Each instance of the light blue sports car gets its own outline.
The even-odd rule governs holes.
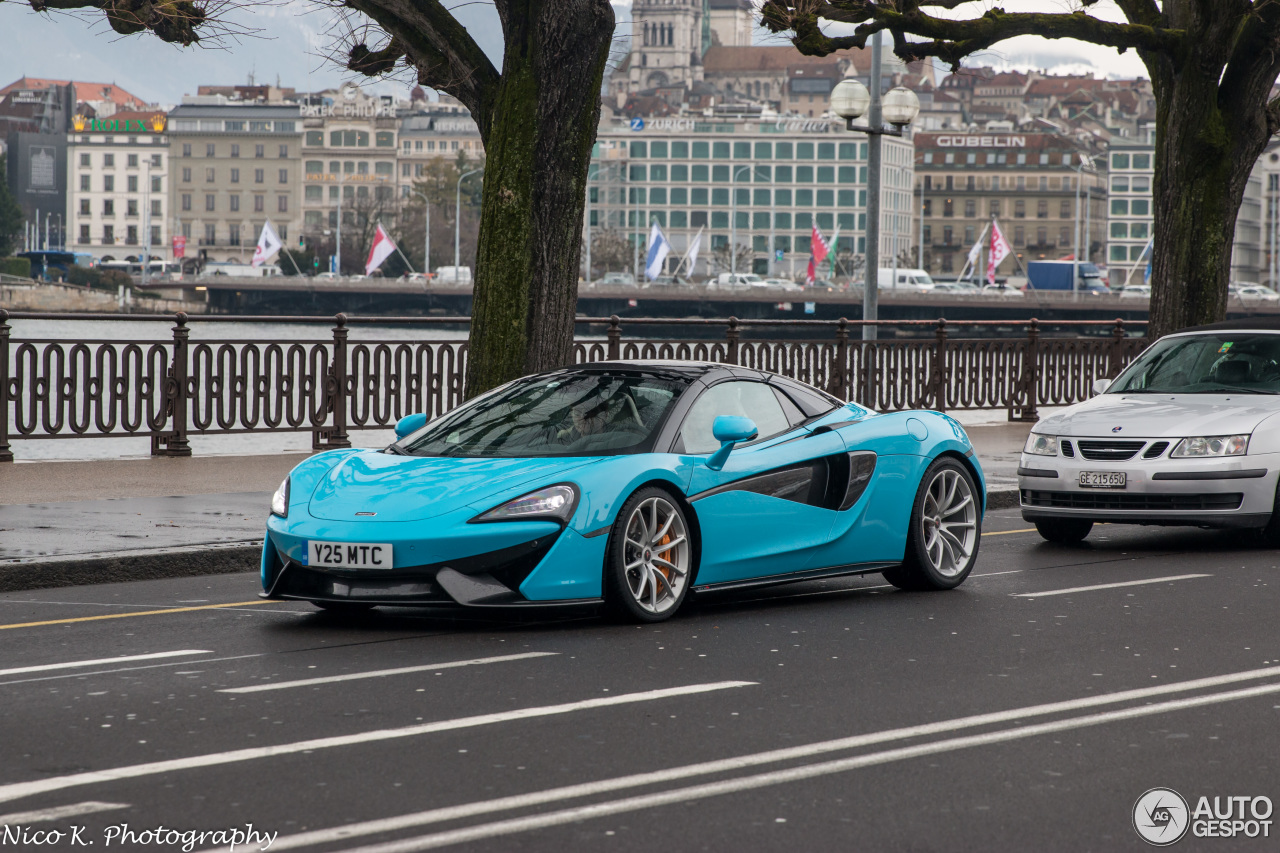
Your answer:
[[[985,494],[984,478],[964,428],[948,415],[924,411],[878,414],[788,378],[734,366],[684,362],[633,361],[581,365],[522,378],[484,394],[429,424],[422,415],[407,416],[397,426],[398,441],[383,450],[339,450],[317,454],[297,466],[274,494],[260,566],[265,598],[307,600],[329,610],[361,610],[379,605],[521,607],[602,604],[621,618],[657,622],[674,614],[689,593],[875,572],[904,589],[953,589],[969,575],[978,554]]]

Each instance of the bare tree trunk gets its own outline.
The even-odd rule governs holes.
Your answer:
[[[469,343],[467,395],[472,396],[518,376],[567,364],[571,361],[587,174],[600,116],[600,92],[614,25],[610,5],[593,0],[525,0],[511,5],[502,73],[492,110],[497,119],[488,125],[479,243],[476,262],[476,292]]]

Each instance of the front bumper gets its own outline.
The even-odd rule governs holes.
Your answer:
[[[484,524],[451,524],[448,517],[415,523],[338,523],[310,518],[303,513],[288,519],[270,518],[262,554],[261,577],[264,598],[400,606],[523,607],[546,605],[594,604],[600,602],[605,537],[587,538],[552,521],[530,521]],[[347,542],[390,542],[393,547],[393,569],[343,569],[305,565],[308,540]]]
[[[1168,459],[1171,440],[1151,438],[1130,460],[1084,459],[1078,448],[1074,457],[1021,454],[1018,476],[1022,517],[1029,521],[1053,518],[1072,518],[1108,522],[1236,528],[1254,528],[1266,526],[1275,508],[1280,468],[1280,453],[1211,459]],[[1112,489],[1081,487],[1081,472],[1123,472],[1126,476],[1125,489]],[[1144,458],[1144,454],[1163,441],[1168,446],[1154,458]],[[1066,437],[1077,449],[1081,439]],[[1106,438],[1082,440],[1104,442]]]

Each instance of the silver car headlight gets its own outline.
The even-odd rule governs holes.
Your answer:
[[[1024,447],[1024,452],[1031,455],[1058,456],[1058,437],[1034,433],[1029,434],[1027,441]]]
[[[1197,458],[1246,455],[1250,438],[1248,434],[1242,435],[1198,437],[1185,438],[1178,443],[1170,455],[1171,458]]]
[[[283,518],[287,517],[290,494],[290,478],[286,477],[272,496],[271,503],[271,513]]]
[[[570,518],[577,502],[577,491],[571,484],[557,484],[527,494],[514,499],[484,513],[472,520],[478,522],[507,521],[540,519],[545,520],[552,519],[565,522]]]

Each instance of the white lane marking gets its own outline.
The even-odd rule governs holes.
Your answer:
[[[129,808],[129,804],[88,801],[85,802],[35,811],[24,812],[5,815],[0,815],[0,827],[39,822],[58,821],[68,818],[91,814],[105,811]]]
[[[284,850],[469,817],[728,771],[740,770],[782,761],[803,758],[895,741],[1076,710],[1237,683],[1243,681],[1280,676],[1280,666],[1025,707],[853,736],[672,768],[425,811],[277,838],[272,848]]]
[[[410,737],[424,734],[569,713],[577,711],[650,701],[755,685],[748,681],[721,681],[611,696],[554,705],[534,707],[446,720],[400,728],[376,730],[348,735],[319,738],[272,746],[242,749],[80,773],[23,782],[0,785],[0,803],[33,795],[85,785],[156,775],[181,770],[220,765],[302,752]]]
[[[1037,592],[1012,594],[1012,597],[1021,597],[1034,598],[1108,589],[1120,588],[1207,577],[1213,577],[1209,574],[1186,574],[1182,575],[1171,576],[1124,582],[1112,583]]]
[[[1015,573],[1021,573],[1025,570],[1006,570],[1008,571],[991,572],[976,574],[971,574],[969,578],[985,577],[1010,574]]]
[[[282,682],[267,683],[235,688],[221,689],[216,692],[235,694],[243,694],[316,685],[390,676],[512,661],[558,655],[560,653],[540,652],[531,652],[491,657],[445,662],[434,664],[355,673]]]
[[[1065,731],[1134,719],[1230,701],[1280,693],[1280,684],[1270,684],[1228,692],[1188,698],[1021,727],[1011,728],[878,752],[645,795],[635,796],[547,813],[477,825],[408,839],[348,849],[346,853],[408,853],[490,838],[661,806],[688,803],[695,800],[810,779],[852,770],[972,747],[997,744]],[[279,839],[272,847],[280,849]]]
[[[0,682],[1,686],[77,678],[86,678],[92,676],[170,667],[192,663],[192,661],[182,661],[131,667],[122,667],[113,669],[71,673],[33,678],[21,679]],[[249,654],[210,659],[206,658],[198,661],[202,665],[207,665],[211,663],[262,657],[268,653],[254,653]]]
[[[173,657],[209,654],[213,651],[189,649],[139,655],[95,659],[6,669],[0,670],[0,676],[91,666],[159,659]]]

